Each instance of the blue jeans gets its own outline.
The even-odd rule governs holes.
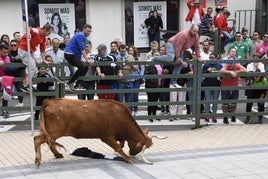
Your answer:
[[[220,92],[219,90],[206,90],[205,93],[205,99],[208,100],[216,100],[214,101],[218,100]],[[217,113],[217,106],[219,106],[215,103],[213,104],[212,105],[212,110],[214,114]],[[210,104],[205,104],[205,112],[208,114],[210,110]]]
[[[153,58],[153,61],[168,62],[173,62],[175,57],[175,47],[172,43],[168,42],[167,41],[166,55],[157,56]],[[184,62],[183,62],[179,64],[174,64],[174,68],[172,74],[180,74],[180,70],[181,70],[183,64],[187,64]],[[170,84],[177,84],[177,78],[171,78]],[[183,59],[183,52],[180,53],[180,58]]]
[[[231,90],[222,90],[221,93],[222,100],[227,100],[238,99],[239,95],[239,90],[229,91]],[[234,106],[237,104],[234,102],[231,104]],[[223,104],[224,105],[231,105],[229,104],[225,104],[227,103]]]
[[[133,92],[131,93],[118,93],[116,96],[117,101],[122,102],[123,104],[124,100],[124,96],[125,97],[125,101],[126,103],[129,102],[133,102]],[[133,82],[118,82],[118,89],[133,89],[134,87],[134,86]],[[130,111],[134,111],[131,109],[134,107],[130,106],[129,107]]]
[[[160,32],[158,32],[160,31],[153,33],[152,32],[149,28],[148,31],[149,44],[149,46],[152,41],[157,41],[159,45],[160,39]]]
[[[223,37],[224,35],[224,40],[221,45],[221,51],[223,51],[225,46],[232,40],[232,38],[231,34],[226,31],[222,31]]]
[[[136,80],[133,82],[134,86],[134,89],[139,89],[140,87],[140,80],[138,80],[140,79]],[[133,100],[131,101],[135,102],[138,102],[139,92],[134,92],[133,95]],[[133,108],[134,111],[137,111],[138,109],[137,105],[136,107],[135,105]]]

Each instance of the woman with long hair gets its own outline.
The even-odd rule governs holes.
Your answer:
[[[136,61],[140,61],[139,53],[137,48],[133,45],[130,45],[128,48],[128,54],[133,56],[135,60]],[[140,76],[144,74],[144,66],[142,65],[136,65],[137,72],[136,70],[133,74],[134,75]],[[134,83],[134,87],[135,89],[139,89],[141,84],[142,81],[143,83],[143,79],[139,78],[135,78],[134,82],[132,83]],[[139,92],[134,92],[133,95],[133,102],[138,102],[138,100]],[[137,115],[138,107],[139,106],[134,106],[133,109],[132,113],[135,117]]]
[[[61,36],[63,35],[62,30],[62,21],[59,13],[54,13],[51,18],[51,24],[53,27],[53,33],[57,34]]]

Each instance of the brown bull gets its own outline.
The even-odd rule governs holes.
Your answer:
[[[47,143],[50,149],[56,158],[61,158],[64,156],[57,151],[56,147],[59,146],[65,148],[54,140],[64,136],[71,136],[77,138],[98,138],[107,144],[123,157],[126,162],[133,162],[130,156],[124,153],[122,149],[126,140],[128,143],[130,155],[135,155],[141,152],[141,156],[145,162],[150,163],[142,155],[145,149],[150,147],[153,143],[151,138],[148,135],[148,129],[142,130],[132,116],[127,106],[114,100],[83,100],[61,99],[50,99],[43,102],[40,113],[40,134],[34,137],[35,155],[36,153],[35,164],[39,167],[41,160],[41,144]]]

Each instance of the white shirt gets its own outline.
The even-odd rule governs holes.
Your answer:
[[[206,52],[201,51],[200,56],[202,60],[209,60],[209,56],[211,52],[209,50],[209,53],[204,53]]]
[[[58,49],[56,53],[53,49],[52,47],[50,50],[49,48],[46,52],[46,55],[50,55],[52,57],[53,63],[58,64],[66,61],[64,57],[64,51],[60,49]]]
[[[201,19],[198,8],[196,8],[195,12],[192,19],[192,24],[199,25],[201,24]]]
[[[257,63],[252,62],[248,64],[247,67],[247,71],[250,72],[255,72],[257,68],[258,70],[259,68],[260,72],[265,72],[264,64],[261,62],[255,62]]]

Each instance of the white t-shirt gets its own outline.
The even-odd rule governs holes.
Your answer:
[[[259,72],[265,72],[264,64],[261,62],[256,63],[252,62],[248,64],[247,67],[247,71],[250,72],[255,72],[257,68],[258,69],[261,71]]]
[[[192,24],[199,25],[201,24],[201,19],[198,8],[196,8],[195,12],[192,19]]]
[[[209,56],[211,52],[208,53],[208,54],[202,51],[201,50],[200,56],[202,60],[209,60]]]

